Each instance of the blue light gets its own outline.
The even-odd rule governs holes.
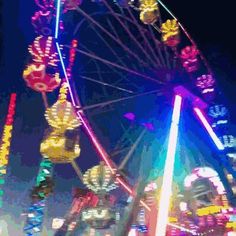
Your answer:
[[[55,31],[55,39],[59,38],[58,37],[59,27],[60,13],[61,4],[61,0],[57,0],[57,6],[56,10],[57,10],[56,14],[56,18]]]

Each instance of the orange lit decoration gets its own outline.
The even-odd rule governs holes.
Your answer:
[[[179,34],[180,34],[179,30],[179,26],[177,20],[174,20],[176,19],[170,20],[169,19],[164,23],[162,24],[161,29],[162,35],[162,39],[165,44],[170,47],[176,47],[180,42],[180,38]]]
[[[158,18],[159,14],[158,9],[158,5],[156,0],[140,0],[140,8],[139,6],[140,14],[140,20],[145,24],[152,24],[156,22]]]
[[[183,67],[184,67],[187,72],[193,72],[197,70],[199,66],[199,61],[197,55],[198,57],[199,52],[196,48],[195,46],[187,46],[181,50],[180,59],[181,57]]]
[[[51,92],[55,89],[60,85],[61,80],[59,76],[59,73],[50,74],[46,73],[46,66],[43,64],[39,64],[33,63],[29,65],[26,68],[23,73],[23,77],[26,82],[27,86],[38,92]]]
[[[68,139],[64,134],[53,131],[50,135],[43,140],[40,147],[40,151],[43,156],[47,156],[53,163],[69,163],[81,154],[80,153],[79,139],[78,135],[73,138],[73,140],[68,140]]]
[[[46,37],[41,35],[40,37],[39,35],[29,47],[28,49],[33,58],[33,61],[38,63],[47,65],[56,66],[58,61],[59,61],[55,43],[55,42],[52,36]]]
[[[6,122],[4,127],[3,132],[1,143],[0,151],[0,207],[2,207],[2,200],[3,190],[1,189],[1,185],[5,184],[4,183],[4,178],[3,178],[6,173],[6,167],[8,163],[8,159],[10,148],[12,133],[14,116],[15,112],[16,97],[16,93],[12,93],[10,99],[10,101],[8,109],[8,113],[6,118]]]
[[[45,114],[46,119],[51,127],[62,133],[66,130],[72,130],[80,126],[81,124],[80,120],[79,119],[76,114],[72,105],[69,101],[66,100],[67,94],[67,84],[63,83],[61,87],[58,101],[51,107],[47,109],[46,113]]]

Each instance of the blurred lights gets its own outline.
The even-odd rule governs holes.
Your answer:
[[[216,189],[219,195],[222,195],[226,193],[224,186],[219,177],[217,172],[211,168],[207,167],[202,167],[200,168],[195,168],[193,171],[193,173],[187,176],[184,181],[184,185],[186,188],[190,188],[192,186],[193,182],[200,178],[207,178],[213,185]]]
[[[168,221],[168,214],[169,210],[172,187],[173,175],[175,158],[175,154],[177,142],[178,132],[178,127],[180,115],[182,99],[182,97],[178,95],[175,96],[173,115],[172,113],[172,121],[170,131],[168,147],[163,177],[163,181],[160,196],[158,215],[157,221],[156,232],[156,236],[165,236],[166,232],[166,229]]]
[[[99,164],[101,165],[94,166],[93,168],[87,170],[84,175],[83,178],[84,184],[90,189],[94,192],[98,194],[105,194],[105,193],[117,188],[117,186],[115,182],[115,179],[109,168],[103,164]]]
[[[2,206],[2,198],[4,191],[1,189],[3,184],[5,183],[4,178],[4,176],[6,173],[7,172],[6,167],[8,163],[8,157],[10,152],[10,148],[12,133],[14,117],[15,112],[16,98],[16,94],[14,93],[12,93],[10,97],[10,103],[9,101],[8,111],[4,128],[3,129],[2,139],[0,143],[1,144],[0,149],[0,209]]]
[[[165,44],[170,47],[174,47],[178,45],[180,41],[179,33],[180,35],[179,29],[179,25],[177,21],[177,20],[174,19],[170,20],[169,19],[164,23],[162,24],[161,29],[162,35],[162,39]]]
[[[216,135],[212,128],[206,119],[204,115],[200,109],[195,107],[194,110],[200,120],[206,129],[208,133],[211,137],[215,144],[219,150],[224,150],[224,146],[223,145],[219,139]]]
[[[28,48],[29,53],[32,55],[33,59],[34,62],[46,65],[57,66],[57,62],[59,61],[58,57],[58,53],[56,52],[55,43],[54,39],[50,36],[46,37],[41,35],[42,36],[38,36],[34,41]]]

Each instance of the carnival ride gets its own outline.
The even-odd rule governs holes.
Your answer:
[[[75,190],[72,205],[55,235],[112,235],[213,235],[230,235],[235,229],[235,169],[235,138],[230,132],[228,111],[221,101],[220,91],[209,65],[193,40],[179,21],[160,0],[118,0],[114,1],[102,0],[87,1],[77,0],[34,0],[39,9],[32,18],[32,24],[38,36],[29,47],[31,58],[23,73],[23,77],[28,87],[41,93],[45,107],[45,117],[49,126],[41,143],[40,148],[42,159],[36,180],[36,184],[31,193],[32,203],[28,210],[27,219],[24,229],[25,235],[35,235],[40,234],[43,222],[44,209],[48,196],[53,193],[53,165],[60,163],[71,163],[79,178],[86,188]],[[196,115],[215,145],[214,155],[217,156],[216,171],[205,164],[197,168],[187,169],[188,173],[182,183],[182,189],[173,181],[176,159],[176,149],[178,138],[179,123],[183,116],[181,111],[187,102],[189,111]],[[163,166],[159,169],[156,164],[158,155],[152,160],[148,160],[148,148],[157,128],[150,114],[157,108],[156,97],[170,109],[174,97],[172,119],[164,119],[164,123],[170,124],[169,135]],[[81,154],[78,130],[80,126],[85,130],[102,162],[90,168],[83,174],[75,159]],[[0,159],[1,168],[0,185],[4,184],[13,120],[15,95],[13,93],[9,107],[9,113],[3,135]],[[59,96],[52,106],[48,104],[47,93],[54,91],[60,87]],[[139,155],[132,159],[135,150],[139,150]],[[110,191],[118,188],[115,193],[111,196]],[[140,117],[140,105],[144,114]],[[102,136],[106,136],[107,140],[98,139]],[[157,109],[161,117],[162,108]],[[123,194],[125,201],[119,201]],[[137,171],[131,173],[134,167]]]

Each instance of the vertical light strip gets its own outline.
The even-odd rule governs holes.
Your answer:
[[[61,0],[57,0],[56,16],[55,33],[55,39],[59,38],[58,37],[59,27],[60,13],[61,4]]]
[[[223,145],[215,133],[205,117],[203,113],[200,109],[195,107],[194,110],[200,120],[206,129],[208,133],[212,139],[219,150],[224,150],[224,146]]]
[[[175,96],[173,115],[172,113],[172,120],[169,137],[167,154],[165,164],[163,177],[163,181],[161,189],[159,204],[156,231],[155,235],[158,236],[165,236],[166,234],[166,229],[168,222],[168,217],[172,186],[174,169],[175,155],[177,142],[178,132],[178,127],[180,115],[181,105],[182,101],[182,97],[178,95]]]

